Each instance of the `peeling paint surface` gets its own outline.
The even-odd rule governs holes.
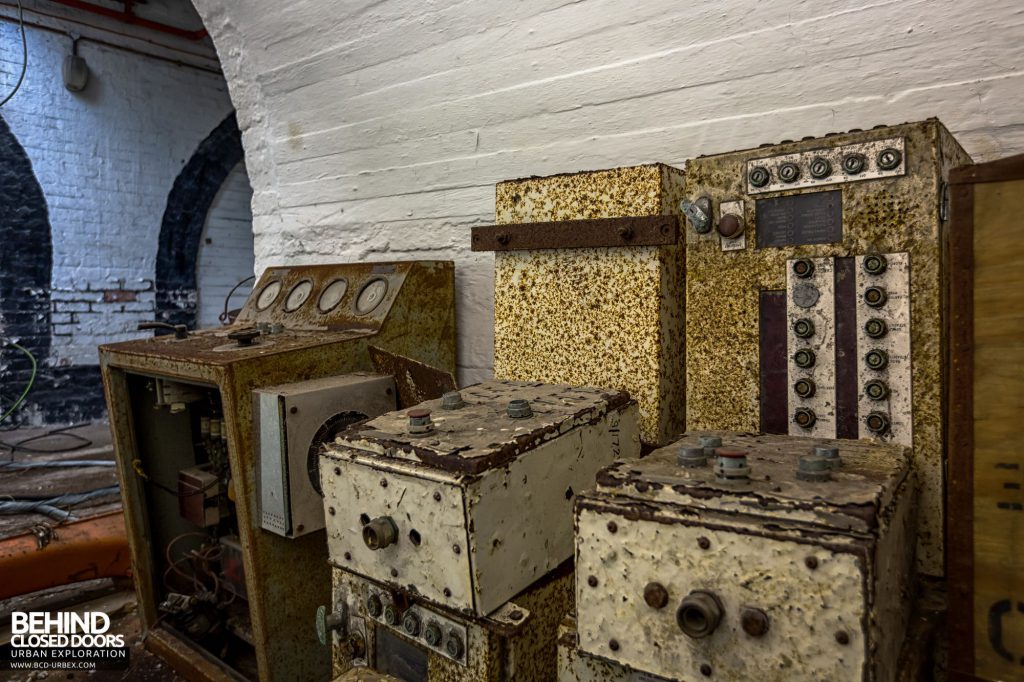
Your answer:
[[[639,404],[643,442],[664,443],[684,429],[685,388],[683,384],[684,254],[680,246],[649,247],[583,248],[495,253],[495,376],[500,378],[615,387],[629,391]],[[496,186],[496,220],[499,224],[650,215],[679,215],[678,204],[682,197],[682,171],[661,164],[502,182]]]
[[[709,196],[716,209],[722,201],[745,199],[748,246],[744,251],[722,252],[715,237],[687,231],[687,428],[758,431],[759,425],[758,297],[761,290],[784,290],[787,260],[800,257],[817,258],[907,252],[911,265],[911,340],[914,461],[922,478],[921,523],[917,536],[919,565],[927,574],[943,573],[943,403],[945,330],[943,320],[943,246],[947,225],[940,217],[941,187],[952,159],[965,163],[971,161],[940,122],[931,120],[694,159],[687,164],[685,180],[686,197]],[[905,138],[905,176],[852,182],[820,188],[842,193],[843,240],[839,243],[756,249],[756,198],[818,192],[816,188],[789,190],[752,197],[745,194],[747,161],[768,156],[892,138]]]
[[[436,428],[429,434],[410,434],[406,411],[392,413],[353,428],[326,448],[321,463],[331,563],[457,611],[487,615],[572,556],[572,511],[576,493],[590,487],[598,470],[619,459],[639,456],[636,404],[623,393],[554,385],[490,382],[462,390],[465,408],[432,412]],[[398,531],[394,544],[372,551],[362,539],[363,526],[372,519],[389,517]],[[512,398],[528,399],[535,416],[516,420],[505,413]]]
[[[688,434],[679,445],[695,446],[702,435],[722,436],[724,446],[749,451],[750,483],[715,482],[711,466],[691,470],[675,464],[676,444],[638,461],[618,463],[601,473],[597,491],[582,495],[577,504],[577,587],[578,647],[582,653],[674,680],[702,680],[709,668],[718,679],[892,680],[907,621],[912,574],[913,544],[908,542],[914,523],[916,481],[909,469],[909,449],[860,441],[826,441],[801,437],[702,432]],[[693,638],[680,630],[678,608],[693,591],[712,592],[721,610],[721,623],[705,638]],[[830,481],[810,483],[795,478],[796,459],[820,444],[839,445],[843,464]],[[759,609],[767,618],[768,628],[762,635],[750,635],[741,622],[744,609]],[[667,594],[662,605],[649,603],[644,591],[654,582]]]

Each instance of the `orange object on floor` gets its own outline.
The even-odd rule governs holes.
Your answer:
[[[54,527],[52,531],[47,531],[45,526],[39,526],[39,533],[29,532],[0,540],[0,574],[5,577],[0,583],[0,599],[76,582],[107,577],[123,577],[131,575],[130,558],[122,510],[107,513],[82,519]]]

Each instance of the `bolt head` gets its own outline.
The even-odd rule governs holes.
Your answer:
[[[668,603],[669,599],[669,595],[666,588],[660,582],[650,582],[645,586],[643,594],[645,603],[650,607],[654,609],[663,609]]]
[[[522,399],[514,399],[509,402],[506,410],[507,416],[514,419],[527,418],[532,417],[533,415],[532,409],[528,400]]]
[[[765,612],[759,609],[750,607],[744,607],[741,612],[741,625],[745,633],[752,637],[761,637],[766,634],[769,628],[769,620]]]
[[[441,400],[441,408],[447,410],[459,409],[465,406],[465,403],[460,392],[457,391],[443,393]]]

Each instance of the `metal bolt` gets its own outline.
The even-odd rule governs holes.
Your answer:
[[[617,532],[618,528],[617,523],[613,521],[609,521],[607,524],[607,528],[609,532],[613,534]]]
[[[710,665],[706,664],[702,664],[700,667],[700,671],[703,676],[708,677],[712,676],[712,669]]]
[[[390,570],[390,575],[394,578],[398,578],[398,571],[395,567]]]
[[[597,587],[598,583],[598,579],[596,578],[597,577],[592,575],[587,578],[587,582],[589,586],[593,588]]]
[[[751,185],[757,188],[765,187],[769,182],[771,178],[770,173],[767,168],[760,166],[756,166],[749,171],[748,178]]]
[[[887,261],[885,256],[876,254],[865,257],[863,264],[863,268],[866,273],[872,275],[879,275],[885,272],[887,268]]]
[[[366,601],[366,605],[367,611],[372,617],[377,618],[383,613],[383,605],[379,596],[375,594],[371,594]]]
[[[852,153],[844,156],[842,160],[842,167],[844,172],[850,175],[856,175],[860,173],[864,170],[866,163],[866,159],[862,154]]]
[[[352,557],[350,552],[346,551],[343,555],[346,561],[351,561]]]
[[[445,410],[452,410],[459,409],[465,406],[465,403],[460,392],[457,391],[443,393],[441,400],[441,408]]]
[[[340,475],[341,473],[340,467],[334,467],[334,474],[336,475]]]
[[[816,362],[816,356],[813,350],[806,348],[798,350],[794,355],[793,360],[798,367],[806,369],[814,366]]]
[[[461,553],[461,549],[460,545],[456,544],[454,544],[452,548],[454,553],[457,555]]]
[[[742,220],[739,216],[730,213],[722,215],[717,225],[716,229],[723,238],[732,239],[739,237],[744,231]]]
[[[613,651],[617,651],[620,649],[620,645],[618,641],[615,639],[611,639],[608,644],[609,648]]]
[[[832,174],[832,165],[828,159],[819,156],[813,159],[810,164],[810,173],[813,178],[818,179],[822,179],[826,178]]]
[[[834,636],[836,641],[841,645],[845,645],[849,644],[850,640],[849,634],[844,631],[840,630],[835,632]]]
[[[813,261],[806,258],[801,258],[793,261],[791,267],[793,274],[799,278],[806,279],[813,275],[815,268]]]
[[[864,420],[869,431],[880,435],[889,431],[890,427],[890,420],[888,415],[882,412],[871,412]]]
[[[767,633],[769,626],[769,620],[765,612],[759,609],[751,607],[744,607],[741,611],[741,625],[744,631],[749,635],[753,637],[760,637]]]
[[[415,434],[420,434],[432,432],[434,428],[432,421],[430,417],[431,411],[423,408],[417,408],[409,411],[407,415],[409,418],[408,428],[410,433]]]
[[[811,379],[807,378],[803,378],[794,383],[794,391],[798,397],[805,398],[813,397],[816,391],[816,383]]]
[[[509,402],[506,410],[507,416],[514,419],[527,418],[533,416],[532,409],[528,400],[522,399],[514,399]]]
[[[865,324],[864,329],[866,334],[871,338],[876,339],[886,337],[888,330],[888,325],[884,320],[877,318],[870,318]]]
[[[379,483],[380,487],[382,488],[386,488],[388,487],[388,483],[386,479],[381,479]]]
[[[875,308],[879,308],[885,305],[887,301],[887,293],[884,287],[874,286],[866,289],[864,295],[865,303],[869,306]]]
[[[800,168],[796,163],[788,162],[779,166],[778,172],[780,180],[785,183],[791,183],[799,179],[801,172]]]
[[[834,470],[841,467],[842,462],[838,448],[833,446],[815,446],[813,450],[813,454],[828,461],[830,468]]]
[[[428,622],[424,630],[424,639],[431,647],[437,647],[441,645],[443,634],[439,624],[435,621],[428,621]]]
[[[889,389],[887,383],[881,380],[873,380],[865,383],[864,391],[868,398],[875,401],[881,401],[888,397],[889,393]]]
[[[519,610],[513,610],[509,615],[509,619],[513,621],[521,621],[524,617],[524,613]]]
[[[643,593],[644,599],[648,606],[655,609],[659,609],[663,608],[667,605],[669,598],[667,589],[660,582],[650,582],[645,587]]]
[[[433,499],[436,501],[441,501],[442,497],[441,493],[439,491],[435,491],[433,494]]]
[[[329,515],[333,516],[336,515],[336,509],[332,506],[328,508],[328,511]]]
[[[793,421],[802,428],[808,429],[812,428],[816,421],[816,416],[814,411],[809,408],[798,408],[794,414]]]
[[[452,594],[450,588],[445,587],[443,590],[443,594],[446,598],[450,598]]]
[[[864,360],[867,367],[873,370],[884,370],[888,365],[889,359],[886,351],[882,349],[873,349],[865,355]]]
[[[707,462],[707,458],[706,449],[702,447],[682,447],[677,453],[677,463],[681,466],[687,468],[693,468],[706,466]]]
[[[709,549],[711,545],[710,540],[706,537],[698,537],[698,545],[701,549],[705,550]]]
[[[902,160],[902,154],[899,150],[892,148],[884,148],[878,155],[876,161],[880,169],[885,170],[893,170],[899,166]]]
[[[717,459],[715,467],[716,478],[722,481],[740,481],[749,479],[750,469],[747,465],[747,451],[727,448],[717,448],[716,453]]]
[[[830,462],[827,458],[816,455],[807,455],[799,457],[796,475],[799,480],[814,482],[830,481],[832,467]]]
[[[510,243],[511,239],[511,235],[507,233],[499,233],[496,237],[498,243],[504,246]]]
[[[810,555],[805,558],[804,563],[808,569],[813,570],[817,569],[819,564],[818,560],[814,555]]]
[[[297,406],[292,406],[291,408],[290,406],[289,412],[292,414],[297,414],[298,412],[299,411]]]
[[[634,237],[634,233],[631,227],[625,226],[620,226],[617,231],[618,236],[622,239],[626,241],[630,240]]]
[[[809,338],[815,334],[815,327],[812,320],[805,318],[800,318],[793,322],[792,328],[795,335],[800,338]]]

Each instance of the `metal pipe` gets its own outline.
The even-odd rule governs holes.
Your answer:
[[[126,2],[124,12],[96,5],[80,0],[52,0],[52,2],[83,11],[114,19],[127,24],[133,25],[193,41],[199,41],[208,36],[206,28],[193,31],[139,17],[132,12],[132,2]]]

